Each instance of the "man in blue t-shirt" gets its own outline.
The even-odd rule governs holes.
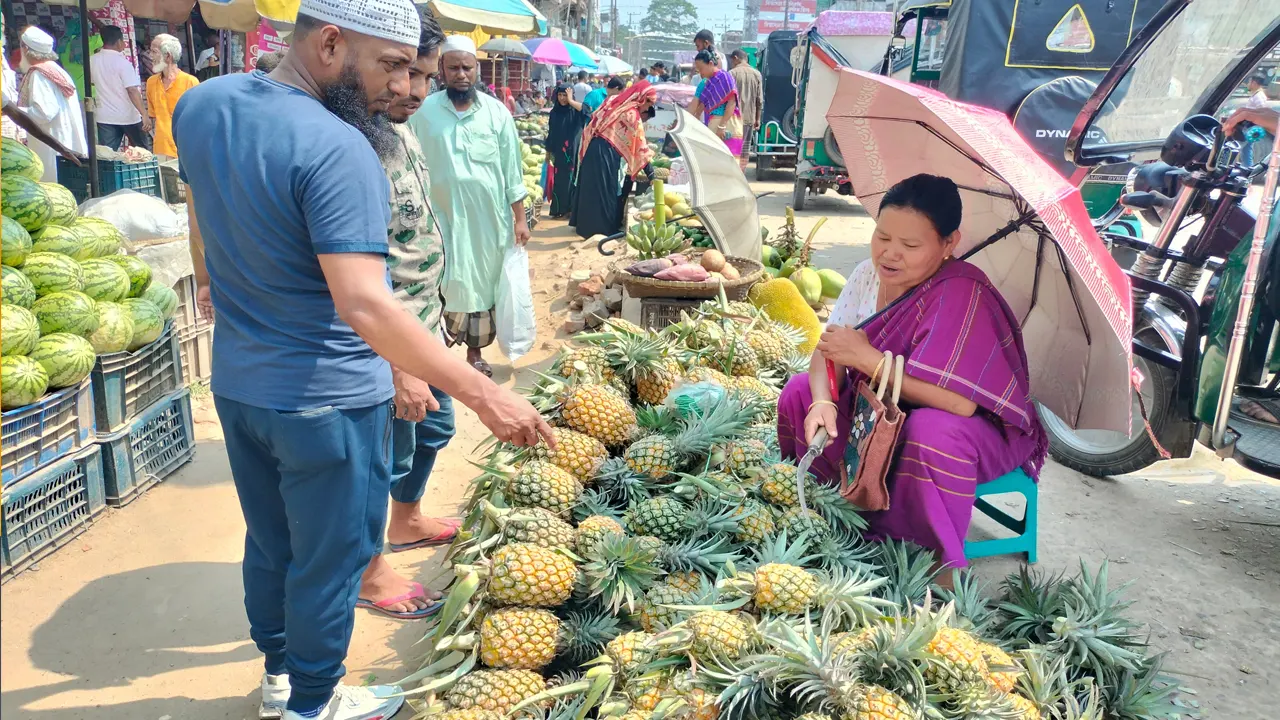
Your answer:
[[[191,242],[200,304],[216,312],[212,388],[247,529],[243,575],[251,636],[266,657],[261,717],[345,720],[392,717],[404,700],[393,687],[363,688],[338,684],[352,631],[360,575],[382,543],[390,481],[391,364],[470,406],[497,438],[525,446],[551,437],[550,430],[529,402],[501,388],[453,355],[393,298],[387,280],[389,189],[379,157],[400,147],[386,113],[393,99],[408,92],[408,68],[415,60],[421,20],[411,0],[302,0],[289,52],[270,76],[256,73],[217,78],[186,93],[176,108],[173,127],[194,217]]]

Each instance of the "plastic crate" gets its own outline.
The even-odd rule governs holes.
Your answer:
[[[184,385],[189,385],[199,382],[207,382],[211,379],[212,365],[212,347],[213,325],[200,320],[195,326],[179,331]]]
[[[161,198],[160,175],[158,161],[154,159],[144,162],[136,163],[99,159],[97,163],[98,171],[98,196],[105,196],[122,189],[128,189],[157,198]],[[88,167],[77,167],[59,156],[57,163],[57,175],[58,183],[69,189],[78,202],[83,202],[88,198],[89,172]]]
[[[178,298],[178,307],[173,316],[174,328],[180,332],[185,329],[196,325],[199,320],[195,296],[196,289],[194,275],[188,275],[177,281],[172,287]]]
[[[706,299],[689,299],[649,298],[641,298],[641,320],[639,324],[646,329],[659,330],[680,321],[680,313],[695,308],[703,303]]]
[[[195,446],[194,431],[189,389],[184,388],[150,407],[126,428],[100,438],[98,444],[102,451],[106,503],[116,506],[124,506],[165,478],[192,458]]]
[[[170,321],[160,337],[152,343],[131,353],[115,353],[99,355],[91,375],[93,387],[96,422],[99,433],[114,432],[127,424],[134,416],[182,386],[181,355],[177,332]]]
[[[3,561],[3,577],[6,581],[68,542],[86,529],[91,520],[105,508],[104,477],[101,452],[98,446],[92,445],[80,452],[47,467],[5,490],[3,505],[3,529],[0,533],[0,555]]]
[[[7,487],[35,471],[92,443],[96,433],[93,394],[91,380],[87,377],[79,386],[58,391],[44,397],[33,405],[4,412],[1,417],[0,444],[0,484]]]

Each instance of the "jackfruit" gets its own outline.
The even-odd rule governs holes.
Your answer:
[[[798,349],[803,354],[810,354],[816,346],[822,331],[822,327],[814,311],[805,301],[796,285],[784,278],[775,278],[766,282],[757,284],[750,290],[748,298],[757,307],[762,309],[771,319],[792,325],[805,333],[806,340]]]

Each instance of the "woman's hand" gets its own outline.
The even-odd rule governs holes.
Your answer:
[[[868,376],[883,356],[881,352],[877,351],[870,343],[865,332],[861,330],[837,325],[828,325],[815,348],[825,359],[845,367],[851,368]]]
[[[805,441],[807,446],[812,446],[814,438],[819,428],[825,428],[827,435],[827,439],[824,448],[832,444],[836,436],[837,426],[837,414],[835,406],[828,402],[819,401],[812,405],[804,421]]]

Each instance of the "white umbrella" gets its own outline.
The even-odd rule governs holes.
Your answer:
[[[687,165],[690,175],[690,205],[720,250],[729,256],[758,260],[761,252],[761,240],[757,202],[736,156],[731,153],[723,140],[692,115],[680,108],[674,128],[669,131]]]
[[[629,75],[633,73],[633,66],[618,58],[611,56],[601,55],[597,64],[603,74],[616,75]]]

